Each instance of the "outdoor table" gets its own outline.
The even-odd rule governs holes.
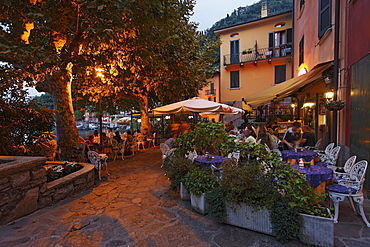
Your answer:
[[[301,168],[300,169],[298,165],[291,165],[292,168],[302,174],[306,174],[306,183],[311,185],[314,189],[312,190],[320,195],[325,192],[325,186],[328,184],[332,183],[333,174],[333,170],[329,168],[320,166],[312,165],[308,168]]]
[[[222,162],[228,158],[226,157],[221,156],[213,155],[211,159],[209,160],[208,161],[206,156],[197,156],[194,160],[194,162],[196,162],[200,163],[200,167],[210,166],[212,165],[218,168],[219,168]]]
[[[288,161],[292,164],[296,164],[298,163],[297,161],[302,158],[306,162],[310,162],[312,166],[313,164],[314,166],[314,158],[318,156],[318,155],[316,152],[308,150],[303,150],[299,152],[297,152],[290,150],[284,150],[281,152],[282,158],[282,159]]]

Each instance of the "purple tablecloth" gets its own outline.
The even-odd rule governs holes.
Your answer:
[[[308,168],[301,168],[300,169],[298,165],[291,165],[292,168],[302,174],[306,174],[306,181],[308,185],[308,183],[314,188],[318,186],[323,182],[333,178],[333,170],[329,168],[320,166],[312,165]]]
[[[298,160],[302,158],[307,162],[311,161],[313,159],[318,155],[316,152],[308,150],[302,150],[301,152],[297,152],[289,150],[284,150],[280,153],[282,154],[282,159],[284,160],[287,158],[295,159]]]
[[[217,156],[218,155],[213,155],[211,160],[207,160],[206,156],[197,156],[194,160],[194,162],[198,162],[202,165],[213,165],[217,167],[219,167],[222,162],[227,159],[227,157]]]

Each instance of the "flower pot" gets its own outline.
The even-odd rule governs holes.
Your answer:
[[[209,206],[209,205],[206,200],[205,197],[206,194],[204,193],[200,195],[192,195],[191,193],[190,197],[191,201],[191,205],[194,210],[195,211],[204,215]]]
[[[186,201],[190,201],[190,195],[188,190],[184,184],[184,183],[181,182],[180,185],[180,196],[182,200]]]

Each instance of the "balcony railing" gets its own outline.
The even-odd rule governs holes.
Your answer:
[[[291,55],[292,49],[290,44],[285,44],[277,47],[271,48],[264,48],[242,52],[236,54],[232,54],[224,55],[224,65],[234,64],[253,61],[258,60],[268,59],[272,58],[289,56]]]
[[[207,96],[217,95],[216,94],[216,89],[208,89],[210,90],[205,90],[206,97]]]

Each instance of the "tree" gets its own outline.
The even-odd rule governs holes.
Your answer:
[[[114,95],[116,103],[119,99],[133,99],[139,103],[141,112],[142,128],[147,128],[149,124],[148,107],[160,101],[165,104],[195,96],[206,83],[206,79],[211,75],[209,65],[215,60],[210,56],[219,42],[207,40],[205,36],[196,31],[196,25],[188,22],[195,1],[161,1],[143,0],[139,2],[133,0],[126,6],[130,10],[125,17],[131,21],[135,38],[124,44],[125,48],[124,61],[120,57],[122,52],[120,40],[116,38],[114,47],[119,47],[116,51],[110,50],[114,59],[101,64],[103,73],[98,80],[102,80],[104,87],[99,90],[91,90],[91,81],[97,80],[97,72],[93,69],[84,78],[80,78],[83,82],[79,84],[81,92],[90,92],[91,100],[96,100]]]
[[[161,0],[135,0],[131,1],[115,0],[98,0],[94,1],[76,0],[16,0],[8,0],[0,2],[0,61],[8,63],[20,72],[19,80],[25,80],[31,85],[36,85],[37,90],[52,95],[55,109],[58,140],[62,153],[61,158],[67,160],[72,157],[73,147],[77,146],[78,136],[72,102],[72,91],[77,90],[78,97],[86,97],[95,102],[108,97],[113,101],[120,98],[130,98],[138,101],[141,107],[144,126],[148,123],[147,114],[150,93],[166,100],[194,95],[195,90],[203,85],[205,69],[201,67],[209,60],[201,62],[206,50],[199,50],[200,37],[196,35],[195,26],[186,24],[194,4],[192,0],[179,0],[175,1]],[[164,97],[163,90],[170,91],[180,92],[177,97]]]
[[[14,70],[9,66],[5,64],[0,65],[0,148],[0,154],[7,155],[27,155],[32,154],[31,150],[35,140],[45,132],[51,131],[54,124],[54,115],[53,110],[42,107],[36,104],[35,100],[31,100],[23,86],[23,82],[18,79],[20,71]]]

